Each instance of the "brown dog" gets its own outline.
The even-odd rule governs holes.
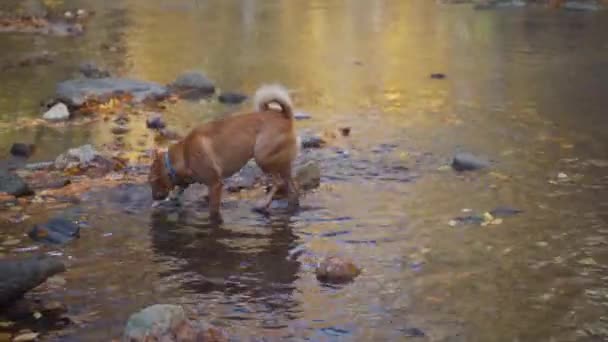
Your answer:
[[[298,204],[298,193],[292,177],[292,164],[298,153],[297,137],[295,133],[292,105],[291,100],[286,89],[278,85],[265,85],[258,89],[254,97],[255,112],[232,116],[204,124],[194,129],[183,139],[173,145],[165,152],[156,151],[151,167],[148,180],[151,186],[154,200],[161,200],[168,197],[173,188],[178,187],[182,190],[192,183],[205,184],[209,190],[210,220],[221,223],[220,205],[224,179],[236,173],[252,158],[262,170],[273,177],[273,186],[263,204],[256,207],[258,211],[267,212],[273,196],[280,188],[286,190],[290,209],[294,209]],[[277,109],[270,108],[273,103],[279,105]]]

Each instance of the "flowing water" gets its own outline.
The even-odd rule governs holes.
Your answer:
[[[69,267],[64,288],[47,295],[67,304],[71,315],[92,314],[86,324],[53,332],[44,339],[68,341],[105,341],[120,336],[128,315],[152,303],[181,303],[236,335],[292,340],[346,341],[598,341],[608,339],[608,142],[606,112],[608,99],[608,13],[549,11],[541,8],[475,11],[469,6],[441,6],[430,0],[386,1],[127,0],[70,2],[98,11],[84,37],[68,38],[0,34],[1,62],[45,49],[58,54],[54,64],[2,71],[0,91],[0,140],[5,151],[13,141],[33,142],[40,147],[34,159],[47,160],[66,149],[86,143],[101,144],[114,139],[107,126],[96,124],[60,129],[41,126],[17,129],[14,122],[39,116],[38,103],[52,94],[56,82],[73,75],[79,62],[93,59],[126,76],[166,83],[185,70],[203,69],[222,89],[252,93],[260,83],[278,81],[293,89],[297,109],[312,114],[312,120],[297,122],[298,128],[319,130],[341,126],[353,127],[345,149],[309,153],[322,165],[322,188],[302,198],[303,209],[294,216],[275,215],[269,220],[251,212],[252,201],[227,198],[223,205],[225,224],[219,228],[208,225],[206,209],[194,200],[178,211],[152,212],[147,186],[131,185],[91,193],[81,204],[90,225],[68,247],[51,249],[62,253]],[[303,247],[316,257],[335,253],[352,258],[364,271],[353,283],[333,288],[319,284],[309,263],[289,256]],[[228,109],[213,102],[181,102],[167,109],[168,124],[182,130]],[[503,205],[524,211],[495,225],[449,225],[450,220],[469,209],[479,214]],[[445,168],[456,151],[469,151],[492,159],[492,170],[461,175]],[[2,234],[20,235],[49,212],[14,226],[3,222]],[[126,139],[132,143],[145,138],[145,124],[135,123]],[[5,255],[30,244],[25,237],[19,247],[3,247]],[[115,53],[100,48],[103,43],[119,47]],[[430,79],[431,73],[445,73],[446,79]]]

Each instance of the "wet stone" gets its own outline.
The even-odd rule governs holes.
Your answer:
[[[163,119],[162,114],[158,113],[153,113],[149,114],[146,120],[146,124],[147,128],[155,130],[159,130],[165,128],[166,124]]]
[[[53,106],[47,111],[43,114],[43,119],[51,121],[59,121],[66,120],[70,118],[70,113],[67,106],[60,102]]]
[[[335,256],[330,256],[320,261],[317,266],[316,271],[316,276],[319,281],[331,283],[343,283],[353,281],[362,271],[351,261]]]
[[[0,278],[0,307],[4,304],[10,303],[20,298],[27,292],[41,284],[48,278],[52,276],[65,271],[65,265],[57,258],[46,256],[36,256],[34,257],[15,259],[4,259],[0,260],[0,274],[3,274]]]
[[[226,92],[221,94],[220,94],[218,98],[219,102],[226,104],[239,104],[243,102],[248,98],[247,95],[239,93],[233,92]]]
[[[50,244],[65,244],[80,236],[80,226],[72,221],[67,219],[57,217],[59,218],[53,218],[45,223],[36,225],[29,231],[28,236],[33,240],[39,242]]]
[[[320,186],[321,172],[320,167],[318,163],[314,161],[310,161],[298,168],[297,167],[295,179],[300,189],[305,191],[314,189]]]
[[[100,67],[93,62],[85,62],[79,65],[79,71],[84,77],[97,79],[98,78],[107,78],[111,76],[109,71],[105,70],[105,69]]]
[[[10,153],[12,155],[18,157],[29,158],[34,153],[35,149],[35,145],[31,144],[21,143],[15,143],[11,146]]]
[[[56,95],[59,100],[66,102],[69,106],[79,107],[92,100],[104,102],[118,95],[127,94],[133,95],[133,102],[142,102],[146,100],[160,100],[168,96],[168,91],[166,87],[156,83],[124,78],[99,78],[97,79],[89,78],[83,79],[74,79],[61,82],[57,85],[56,91]]]
[[[453,159],[452,164],[452,168],[457,171],[471,171],[483,169],[489,167],[489,162],[468,152],[463,152],[461,153],[457,153]]]
[[[33,194],[33,192],[27,183],[18,175],[9,171],[4,169],[0,169],[0,193],[6,193],[12,195],[16,197],[24,196],[28,196]]]
[[[169,85],[169,89],[173,92],[177,94],[182,98],[187,99],[194,100],[210,96],[215,93],[215,86],[212,81],[203,74],[195,71],[191,71],[179,75],[174,82]]]

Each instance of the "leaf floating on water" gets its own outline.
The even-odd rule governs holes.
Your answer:
[[[592,266],[593,265],[597,265],[597,263],[593,258],[589,257],[590,258],[585,258],[578,261],[579,264],[584,265]]]
[[[564,143],[560,144],[561,148],[566,149],[571,149],[575,146],[573,144],[569,143]]]
[[[498,172],[493,171],[489,173],[489,174],[495,178],[496,178],[500,180],[508,180],[511,178],[508,176]]]
[[[503,223],[503,219],[499,218],[497,218],[493,220],[489,223],[492,225],[499,225]]]
[[[557,178],[561,180],[567,179],[568,177],[569,176],[565,173],[561,172],[557,174]]]
[[[18,244],[22,241],[18,239],[7,239],[9,240],[5,240],[2,244],[4,246],[13,246]]]
[[[11,321],[0,321],[0,328],[8,328],[12,327],[15,323]]]
[[[40,334],[39,333],[29,332],[27,333],[21,334],[17,336],[13,339],[13,342],[27,342],[36,340]]]
[[[604,168],[608,167],[608,160],[601,160],[595,159],[593,160],[589,160],[588,163],[593,166],[600,168]]]

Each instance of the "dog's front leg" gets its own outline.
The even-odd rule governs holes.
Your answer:
[[[220,181],[209,185],[209,207],[210,219],[213,223],[220,224],[224,221],[223,220],[220,212],[221,202],[221,198],[223,187],[223,183]]]

